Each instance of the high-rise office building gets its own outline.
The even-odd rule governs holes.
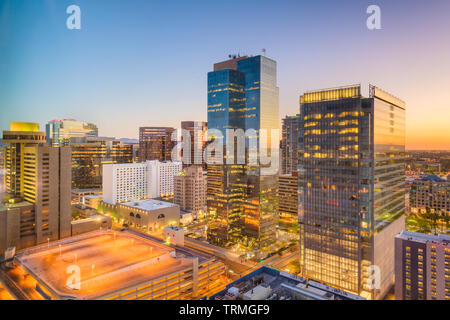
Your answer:
[[[298,168],[298,126],[300,115],[296,115],[294,116],[286,116],[282,121],[282,136],[280,148],[281,156],[281,164],[280,168],[282,174],[289,174],[295,171],[296,172]]]
[[[207,122],[201,121],[181,121],[181,129],[189,133],[190,140],[189,147],[190,156],[184,154],[185,150],[184,149],[182,155],[183,163],[183,167],[185,168],[192,165],[199,165],[206,169],[206,164],[203,160],[203,155],[206,145]],[[180,137],[183,139],[185,137]]]
[[[179,205],[182,210],[195,212],[204,211],[206,204],[206,177],[203,173],[202,166],[190,166],[174,177],[174,203]]]
[[[115,204],[129,201],[170,196],[174,194],[174,178],[182,169],[182,163],[178,161],[170,162],[161,162],[154,160],[141,163],[107,164],[103,165],[103,201],[106,203],[115,205]]]
[[[214,65],[214,71],[208,74],[208,130],[213,129],[220,130],[224,138],[223,164],[208,165],[208,192],[207,205],[208,241],[222,245],[239,242],[258,252],[269,250],[275,239],[277,202],[276,188],[278,171],[279,141],[271,141],[272,129],[279,130],[278,105],[278,89],[276,85],[276,62],[264,56],[234,58]],[[234,135],[230,135],[227,129],[240,129],[247,132],[248,136],[245,140],[246,158],[243,164],[236,161],[237,142]],[[249,162],[250,156],[256,153],[259,161],[263,150],[268,157],[275,158],[275,163]],[[235,164],[226,163],[232,152],[224,149],[227,144],[235,146]],[[263,133],[263,140],[259,137]]]
[[[278,210],[278,214],[279,222],[280,226],[288,227],[298,223],[298,179],[297,170],[291,174],[285,175],[279,175],[278,180],[278,193],[279,197]]]
[[[141,163],[148,160],[168,161],[172,161],[172,150],[176,145],[176,141],[172,141],[172,135],[176,129],[168,127],[140,127],[139,130],[139,159]]]
[[[308,92],[300,97],[299,152],[299,164],[298,168],[300,207],[299,213],[302,272],[304,276],[362,295],[369,299],[382,298],[392,286],[394,269],[394,238],[404,227],[405,197],[405,102],[373,86],[369,87],[370,95],[367,99],[361,95],[361,87],[357,85]],[[370,282],[373,265],[380,268],[381,280],[378,288]]]
[[[133,146],[130,144],[126,144],[121,141],[114,138],[97,137],[95,138],[74,138],[70,139],[70,143],[72,150],[72,188],[77,189],[102,189],[102,167],[104,164],[125,163],[133,163]]]
[[[395,296],[396,300],[450,300],[450,236],[446,235],[439,235],[437,236],[413,232],[404,231],[395,237]]]
[[[96,125],[91,123],[82,122],[70,119],[66,119],[64,120],[53,120],[46,124],[46,130],[47,142],[54,146],[68,146],[70,143],[70,138],[98,137],[98,129]]]
[[[39,131],[39,125],[31,123],[11,123],[11,130],[3,132],[3,141],[9,144],[5,149],[5,172],[6,191],[9,195],[2,204],[3,218],[3,225],[6,229],[5,237],[6,245],[15,246],[20,248],[70,236],[71,210],[70,204],[71,200],[71,172],[70,168],[71,158],[71,150],[67,147],[52,147],[45,144],[45,133]]]

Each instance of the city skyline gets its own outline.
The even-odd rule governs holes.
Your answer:
[[[168,4],[148,4],[143,1],[111,2],[76,1],[82,11],[82,30],[67,30],[65,8],[74,1],[45,1],[46,5],[17,1],[5,1],[1,3],[0,32],[0,94],[3,98],[0,114],[0,130],[7,130],[11,121],[39,122],[42,128],[53,118],[70,118],[97,124],[101,136],[137,138],[140,126],[168,126],[179,127],[182,120],[207,120],[206,74],[213,62],[226,59],[228,54],[259,55],[266,48],[266,56],[278,61],[280,96],[280,118],[298,113],[300,94],[310,89],[332,87],[353,83],[372,83],[404,99],[409,107],[406,113],[406,149],[450,149],[447,105],[450,93],[443,90],[450,81],[449,66],[441,63],[450,51],[450,44],[440,41],[450,23],[444,15],[450,4],[444,1],[425,3],[414,1],[392,3],[378,0],[382,15],[382,30],[366,29],[366,9],[369,3],[352,1],[337,4],[330,1],[320,1],[316,4],[259,2],[256,9],[252,1],[240,5],[235,13],[237,22],[228,29],[223,19],[236,4],[232,1],[225,4],[204,2]],[[255,35],[251,28],[263,30]],[[227,32],[233,32],[233,37],[224,37]],[[213,16],[203,13],[215,11]],[[250,14],[252,19],[243,19]]]

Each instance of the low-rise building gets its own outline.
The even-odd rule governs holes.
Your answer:
[[[450,236],[446,235],[440,235],[436,236],[427,234],[404,231],[396,236],[395,241],[395,296],[396,300],[450,300]]]
[[[74,236],[85,233],[95,231],[101,229],[110,229],[112,226],[112,221],[111,217],[100,215],[93,215],[83,219],[75,220],[71,222],[71,235]]]
[[[227,285],[226,289],[211,296],[209,300],[367,300],[360,296],[310,280],[308,282],[305,278],[282,271],[280,271],[264,266]]]
[[[144,200],[141,200],[117,204],[116,209],[118,216],[123,222],[125,224],[138,229],[151,232],[172,225],[178,225],[180,221],[180,209],[178,205],[172,203],[151,199]]]
[[[224,288],[224,276],[226,269],[224,264],[211,255],[195,252],[187,248],[174,247],[164,244],[160,241],[152,240],[124,231],[98,230],[98,231],[80,235],[51,243],[20,252],[15,256],[16,268],[7,272],[18,272],[17,268],[36,283],[36,291],[45,293],[45,299],[66,300],[193,300],[202,298]],[[68,282],[67,270],[72,267],[76,258],[76,264],[82,271],[81,281]]]

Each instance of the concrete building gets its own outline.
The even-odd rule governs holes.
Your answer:
[[[109,164],[103,165],[103,202],[113,204],[135,200],[140,200],[150,198],[155,198],[169,196],[173,195],[174,191],[174,176],[178,174],[182,169],[182,163],[177,161],[173,162],[147,161],[143,163],[117,164]]]
[[[172,203],[151,199],[144,200],[140,200],[122,203],[116,205],[116,208],[119,219],[123,220],[123,223],[128,225],[134,228],[152,232],[163,228],[167,226],[175,225],[179,225],[180,217],[180,210],[179,206]]]
[[[178,227],[174,226],[169,226],[164,228],[164,239],[166,239],[166,243],[168,243],[173,244],[179,246],[184,246],[184,236],[185,232],[183,228]]]
[[[3,140],[9,144],[5,149],[6,172],[5,176],[7,197],[3,199],[3,213],[6,217],[8,232],[18,234],[14,241],[7,240],[9,243],[1,243],[1,247],[13,245],[22,248],[32,243],[37,244],[70,236],[71,207],[71,171],[70,167],[71,161],[71,150],[67,147],[52,147],[45,144],[45,133],[39,131],[39,125],[31,123],[11,123],[11,131],[3,131]],[[14,216],[20,216],[19,224],[13,223],[15,220]],[[26,201],[22,206],[21,201]],[[32,203],[32,208],[28,206]]]
[[[183,144],[182,160],[183,164],[183,169],[192,165],[197,165],[202,166],[206,171],[206,164],[203,160],[203,155],[206,145],[207,122],[201,121],[181,121],[181,129],[186,131],[183,133],[189,133],[189,137],[190,141],[188,144]],[[181,136],[181,140],[184,142],[185,137]],[[189,146],[188,151],[183,149]]]
[[[288,175],[279,175],[278,180],[278,192],[279,198],[278,207],[278,211],[279,225],[286,226],[298,223],[298,176],[296,171]]]
[[[202,298],[223,289],[223,279],[226,269],[225,265],[213,256],[192,251],[188,248],[172,247],[157,241],[137,236],[131,233],[107,230],[98,231],[80,235],[17,253],[15,259],[17,267],[6,272],[11,273],[23,272],[31,280],[36,281],[36,294],[44,292],[45,299],[64,300],[193,300]],[[73,265],[74,256],[76,256],[77,264],[82,271],[80,281],[68,282],[67,270]],[[61,257],[54,260],[50,257]]]
[[[395,296],[396,300],[450,300],[450,236],[446,235],[439,235],[437,236],[407,231],[403,231],[395,237]]]
[[[94,231],[112,229],[112,221],[111,217],[106,216],[102,215],[92,215],[83,219],[75,220],[71,222],[71,236],[77,236],[77,235]]]
[[[174,203],[178,204],[182,210],[195,212],[204,211],[206,206],[206,197],[207,179],[203,172],[202,166],[191,166],[184,170],[174,177]]]
[[[73,138],[98,137],[98,129],[96,125],[91,123],[82,122],[71,119],[66,119],[64,120],[53,120],[49,122],[46,126],[46,134],[48,143],[54,146],[70,146],[70,139]]]
[[[72,189],[72,204],[84,203],[83,202],[83,200],[86,196],[93,195],[101,194],[102,193],[102,189]]]
[[[281,161],[281,174],[289,174],[298,170],[298,131],[299,125],[300,115],[293,116],[286,116],[282,121],[282,137],[280,145]]]
[[[142,162],[149,160],[168,161],[172,161],[172,149],[176,146],[176,141],[172,141],[172,135],[175,131],[175,136],[176,134],[175,129],[170,127],[140,127],[139,130],[139,161]]]

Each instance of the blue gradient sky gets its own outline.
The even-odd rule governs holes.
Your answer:
[[[450,149],[450,0],[417,1],[411,0],[368,1],[336,0],[297,1],[231,0],[223,1],[73,0],[0,0],[0,130],[8,129],[10,121],[34,121],[43,124],[52,119],[71,118],[98,123],[100,135],[137,138],[139,125],[179,126],[180,120],[206,120],[206,77],[215,62],[225,60],[230,53],[258,54],[266,47],[267,55],[278,62],[278,84],[280,88],[280,117],[298,112],[298,98],[305,90],[359,83],[372,83],[407,101],[407,148]],[[371,4],[380,5],[382,13],[382,30],[369,31],[366,27],[366,7]],[[66,8],[71,4],[80,5],[82,13],[82,30],[66,29]]]

